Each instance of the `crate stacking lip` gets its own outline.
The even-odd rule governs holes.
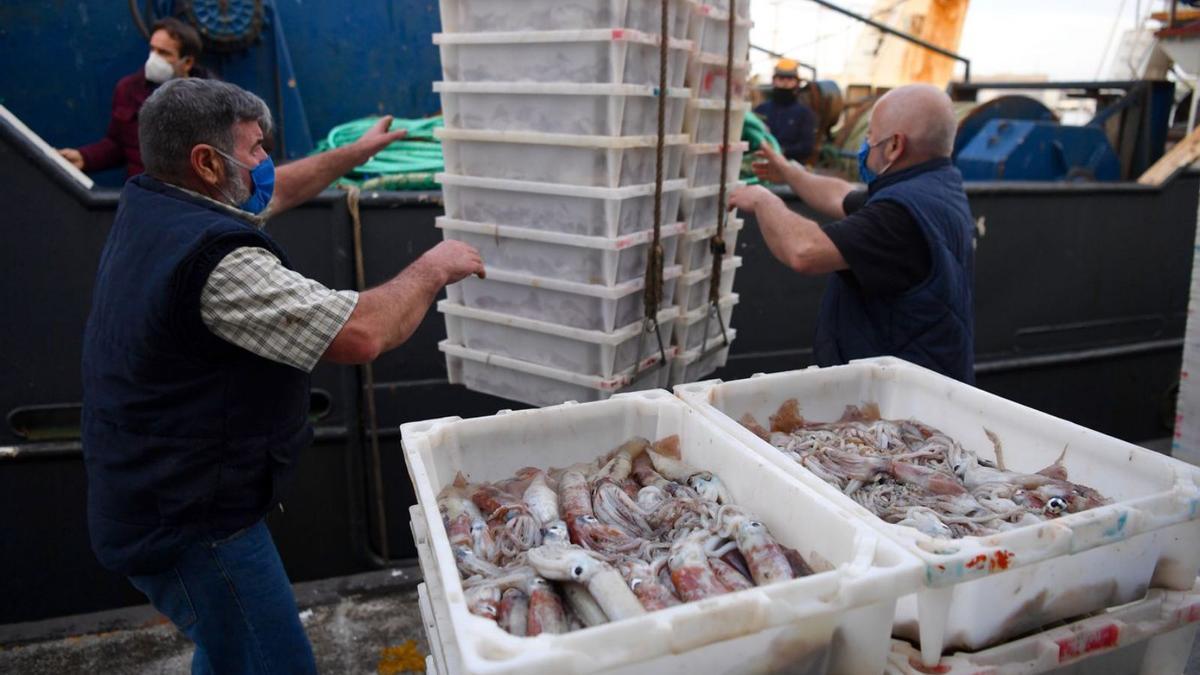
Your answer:
[[[466,348],[584,375],[609,378],[637,367],[639,372],[662,359],[656,336],[644,330],[644,323],[642,319],[612,332],[584,330],[457,305],[448,301],[440,301],[436,308],[445,316],[449,342]],[[672,306],[659,311],[657,318],[665,351],[671,347],[677,309]]]
[[[614,238],[645,230],[654,223],[654,184],[616,188],[585,187],[513,180],[480,178],[441,173],[435,177],[442,186],[445,215],[454,219],[590,236]],[[664,222],[674,222],[682,192],[686,185],[684,178],[663,182],[662,213]]]
[[[718,144],[723,142],[724,112],[724,99],[696,99],[688,102],[684,120],[684,132],[689,135],[693,142],[699,144]],[[730,113],[730,139],[735,141],[741,139],[746,114],[750,107],[750,101],[735,99],[731,102]],[[731,177],[737,177],[735,172]]]
[[[442,141],[446,171],[465,176],[570,185],[584,187],[628,187],[656,182],[657,168],[657,136],[627,136],[621,137],[520,132],[437,129],[434,135]],[[668,181],[679,177],[682,155],[689,138],[685,134],[664,137],[663,178]]]
[[[689,313],[703,308],[708,305],[710,280],[712,275],[712,270],[711,266],[693,270],[680,276],[678,281],[674,300],[683,313]],[[737,268],[742,266],[742,258],[738,256],[732,256],[724,259],[721,266],[722,273],[719,282],[719,299],[731,295]]]
[[[440,0],[441,26],[446,33],[463,33],[530,30],[539,31],[628,28],[651,34],[661,33],[661,7],[659,3],[640,0]],[[690,16],[690,0],[670,0],[667,32],[672,38],[687,39]]]
[[[439,46],[444,80],[458,82],[561,82],[627,84],[660,86],[659,35],[620,28],[593,30],[528,31],[473,33],[441,33],[433,35],[433,42]],[[667,88],[683,87],[692,44],[689,40],[668,40]]]
[[[711,4],[692,4],[693,15],[690,20],[688,37],[693,43],[695,51],[701,53],[727,57],[728,44],[728,28],[729,16],[727,7],[723,10]],[[738,17],[734,27],[734,61],[748,61],[749,43],[749,35],[754,23],[747,18]]]
[[[723,146],[719,141],[714,143],[693,143],[685,149],[683,161],[683,176],[687,179],[689,188],[707,187],[720,184],[721,157]],[[749,142],[742,141],[733,144],[729,151],[725,155],[727,169],[726,180],[735,179],[739,176],[744,155],[749,150]]]
[[[711,6],[716,11],[728,16],[729,8],[729,4],[728,0],[704,0],[700,4],[707,6]],[[750,19],[750,0],[738,0],[737,5],[737,15],[739,19]]]
[[[730,349],[737,334],[737,330],[727,326],[724,338],[719,336],[714,340],[710,340],[706,350],[699,348],[678,354],[671,364],[671,384],[674,386],[699,380],[726,365]],[[716,323],[715,318],[712,323]]]
[[[1192,588],[1200,565],[1200,470],[1173,459],[1007,400],[893,357],[880,357],[838,366],[777,373],[724,383],[715,380],[676,387],[676,393],[739,440],[921,559],[925,565],[924,589],[898,602],[895,635],[919,640],[924,664],[934,665],[945,647],[977,650],[1055,621],[1136,600],[1150,587],[1184,590]],[[876,403],[885,419],[915,418],[942,431],[982,458],[995,461],[995,452],[983,429],[994,431],[1001,440],[1007,466],[1030,473],[1052,464],[1063,453],[1070,480],[1095,488],[1113,500],[1113,504],[990,535],[945,539],[928,536],[913,528],[889,524],[734,421],[749,413],[763,424],[789,398],[801,401],[800,414],[812,421],[838,420],[847,404]]]
[[[695,310],[679,315],[675,320],[675,341],[682,354],[706,348],[710,350],[722,341],[721,324],[715,315],[708,321],[710,307],[707,303]],[[733,310],[740,300],[740,296],[734,292],[722,297],[718,303],[718,310],[727,332],[731,326]],[[708,337],[707,346],[704,339],[706,324]]]
[[[591,237],[547,231],[470,222],[438,217],[435,225],[443,231],[444,238],[462,241],[476,248],[483,257],[488,271],[499,270],[588,284],[615,286],[644,276],[649,247],[653,239],[653,229],[615,238]],[[686,226],[681,221],[664,225],[660,233],[660,241],[668,264],[675,259],[681,236]]]
[[[707,227],[686,231],[678,248],[677,263],[681,265],[684,274],[697,270],[710,267],[712,262],[712,253],[710,245],[710,241],[716,232],[718,225],[714,224]],[[735,253],[739,234],[744,226],[744,221],[730,217],[727,222],[724,233],[726,248],[725,258],[732,257]]]
[[[681,196],[680,209],[680,218],[688,224],[689,231],[713,227],[719,224],[720,208],[719,200],[720,194],[719,184],[710,186],[685,189]],[[731,182],[726,185],[725,195],[726,203],[733,191],[746,184],[739,182]],[[734,219],[730,217],[726,222],[730,222]]]
[[[434,82],[433,89],[440,95],[447,128],[499,131],[519,131],[606,136],[637,136],[657,134],[657,87],[644,85],[513,82]],[[672,88],[667,91],[665,130],[668,135],[682,133],[684,107],[691,94],[686,88]]]
[[[489,271],[486,279],[470,277],[447,287],[447,296],[453,302],[465,306],[577,328],[610,332],[643,318],[644,276],[610,287],[565,281],[498,270]],[[679,266],[665,267],[661,303],[662,308],[671,305],[675,294],[673,281],[681,275]]]
[[[494,416],[465,420],[451,417],[402,425],[403,450],[419,506],[412,509],[412,525],[431,601],[445,657],[467,674],[769,672],[785,668],[803,673],[879,673],[887,661],[893,599],[919,585],[920,566],[915,559],[761,457],[756,456],[665,390],[619,394],[599,403],[567,404],[536,410],[506,411]],[[805,578],[720,596],[569,633],[525,638],[509,635],[490,620],[470,614],[436,500],[437,492],[460,471],[471,481],[496,481],[530,465],[547,468],[591,460],[633,437],[660,438],[679,434],[683,461],[718,474],[737,503],[752,511],[782,543],[798,549],[818,572]]]
[[[693,99],[704,100],[719,100],[723,104],[727,79],[726,56],[706,53],[693,53],[689,60],[686,81]],[[750,69],[748,60],[739,61],[735,57],[734,68],[735,76],[732,85],[731,98],[735,102],[744,100],[748,94],[746,86]]]

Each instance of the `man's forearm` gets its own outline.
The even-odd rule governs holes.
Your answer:
[[[317,195],[337,179],[368,160],[362,150],[352,145],[347,145],[281,165],[276,172],[276,190],[272,205],[272,213],[277,214],[300,204]]]
[[[846,216],[842,203],[846,195],[854,189],[852,184],[839,178],[818,175],[789,163],[785,176],[785,181],[797,196],[808,205],[818,211],[832,218],[842,218]]]
[[[805,274],[821,274],[844,268],[845,264],[840,255],[816,222],[790,210],[782,200],[775,197],[759,204],[755,211],[756,220],[768,248],[774,257],[793,270]]]
[[[420,258],[391,280],[380,286],[361,293],[358,306],[364,311],[364,328],[373,335],[378,336],[379,354],[402,345],[415,332],[446,281],[444,273]]]

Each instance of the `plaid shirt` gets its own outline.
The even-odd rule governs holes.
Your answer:
[[[285,267],[273,253],[259,247],[241,247],[227,254],[210,274],[201,295],[201,316],[205,325],[216,335],[259,356],[310,372],[349,318],[357,303],[358,295],[355,291],[334,291]]]

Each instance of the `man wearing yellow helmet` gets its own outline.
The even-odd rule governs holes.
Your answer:
[[[780,144],[784,155],[787,159],[802,162],[808,161],[814,150],[816,120],[812,109],[798,96],[799,80],[796,60],[782,59],[777,63],[772,80],[771,97],[754,110],[765,122]]]

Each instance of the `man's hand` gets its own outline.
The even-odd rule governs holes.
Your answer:
[[[421,256],[424,263],[443,276],[443,285],[454,283],[472,274],[485,279],[485,271],[482,258],[476,249],[469,245],[459,241],[451,240],[446,240],[441,242]]]
[[[783,185],[786,181],[786,173],[790,166],[786,158],[772,149],[768,144],[764,143],[756,155],[766,160],[761,162],[755,162],[751,165],[756,175],[760,181]]]
[[[82,154],[77,149],[71,148],[58,149],[58,153],[65,159],[78,169],[83,171],[84,165],[84,160]]]
[[[366,132],[353,144],[363,159],[359,163],[364,163],[380,151],[392,143],[405,137],[408,131],[404,130],[388,131],[393,120],[393,115],[384,115]]]
[[[730,210],[738,209],[744,212],[755,213],[761,205],[770,200],[778,200],[778,197],[762,186],[758,185],[744,186],[734,191],[729,198],[728,203]]]

